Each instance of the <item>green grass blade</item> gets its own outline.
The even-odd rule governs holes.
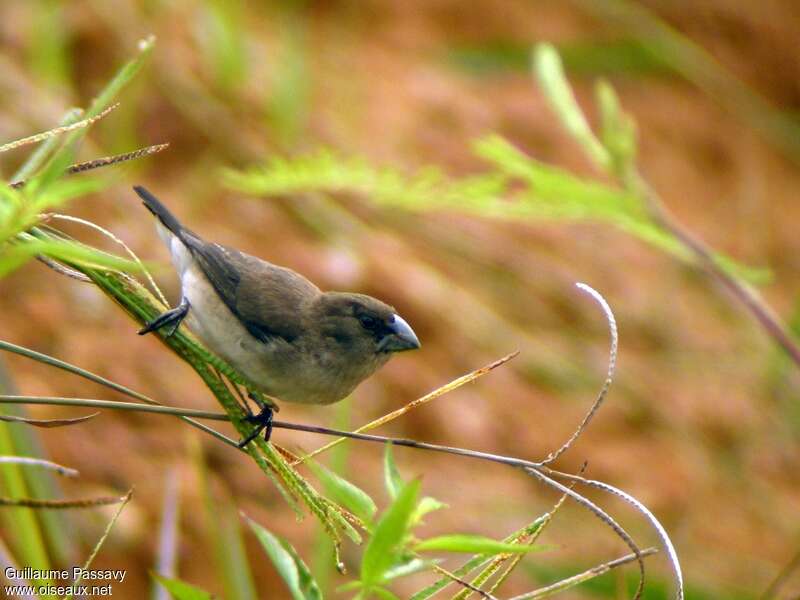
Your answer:
[[[377,510],[375,503],[369,495],[360,488],[313,460],[305,462],[320,481],[329,496],[365,522],[370,522]]]
[[[43,532],[36,514],[32,509],[20,507],[10,507],[2,510],[2,517],[6,524],[5,530],[13,535],[13,547],[15,555],[19,557],[23,564],[38,569],[46,570],[50,568],[50,561],[45,545]],[[17,464],[0,464],[0,471],[2,475],[3,487],[6,495],[16,498],[24,498],[31,497],[21,469]],[[0,455],[10,455],[15,454],[15,450],[7,423],[0,423]],[[46,578],[35,580],[36,585],[48,585],[53,582]]]
[[[285,540],[276,536],[259,524],[244,515],[242,515],[254,533],[272,562],[279,574],[286,584],[294,600],[322,600],[322,594],[310,571],[291,545]]]
[[[214,600],[214,597],[209,593],[197,587],[180,580],[168,578],[155,573],[151,573],[151,577],[168,591],[174,600]]]
[[[506,543],[519,543],[520,540],[534,535],[549,521],[551,513],[546,513],[524,527],[514,532],[503,540]],[[448,577],[443,577],[414,594],[410,600],[428,600],[453,583],[452,579]],[[459,577],[464,577],[474,570],[491,562],[490,558],[480,555],[470,559],[451,573]]]
[[[582,111],[579,107],[564,73],[559,54],[551,44],[538,44],[533,53],[533,64],[534,72],[541,87],[552,107],[569,133],[582,147],[594,164],[604,170],[611,164],[611,158],[607,151],[593,133]]]
[[[533,551],[541,551],[546,548],[526,545],[522,545],[498,541],[487,537],[475,535],[453,534],[455,535],[445,535],[427,539],[416,544],[413,548],[414,552],[433,551],[439,551],[487,555],[508,554],[521,554]]]
[[[43,511],[36,515],[44,531],[47,547],[51,551],[54,562],[58,564],[73,564],[77,557],[75,542],[74,526],[67,516],[54,511]],[[3,424],[11,446],[19,454],[30,457],[47,457],[47,452],[39,437],[39,433],[31,428],[15,427],[7,427]],[[51,473],[24,469],[21,474],[31,496],[38,498],[54,498],[63,497],[62,488]],[[0,394],[15,394],[18,390],[5,366],[5,362],[0,359]],[[2,410],[7,415],[26,417],[30,414],[25,407],[5,405]]]
[[[398,492],[404,487],[405,483],[400,474],[394,459],[391,444],[386,444],[384,455],[384,467],[383,469],[385,486],[389,495],[392,500],[396,499]]]
[[[411,517],[416,506],[420,485],[419,480],[412,480],[401,489],[396,498],[377,523],[362,558],[360,579],[364,588],[369,589],[373,586],[379,584],[387,571],[394,565],[398,558],[398,552],[408,532]]]
[[[125,64],[93,100],[85,114],[84,118],[93,118],[109,107],[120,92],[138,73],[144,65],[155,44],[155,38],[151,36],[139,42],[137,55]],[[74,160],[75,149],[76,143],[87,133],[87,127],[73,132],[69,135],[59,150],[54,154],[40,173],[30,182],[29,186],[37,191],[45,190],[54,182],[59,179]]]
[[[212,549],[218,577],[222,582],[226,598],[233,600],[246,600],[257,597],[255,586],[245,552],[237,513],[226,493],[223,498],[212,493],[209,476],[202,453],[200,444],[194,439],[192,449],[199,482],[200,494],[204,506],[206,529],[209,533],[208,546]]]

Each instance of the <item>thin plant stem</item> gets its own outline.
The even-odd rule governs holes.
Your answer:
[[[792,574],[800,565],[800,552],[797,552],[790,560],[788,564],[783,567],[769,585],[760,598],[760,600],[772,600],[777,597],[780,590],[789,579]]]
[[[71,165],[65,170],[65,174],[70,175],[76,174],[136,159],[154,154],[165,150],[170,144],[159,144],[146,147],[133,151],[121,154],[91,160]],[[9,184],[10,188],[18,189],[23,187],[29,182],[25,179],[20,179]]]
[[[479,378],[512,359],[518,355],[520,351],[516,351],[501,358],[485,366],[475,370],[454,380],[411,402],[400,408],[356,429],[354,433],[359,433],[376,428],[393,420],[405,414],[414,409]],[[341,439],[329,443],[300,458],[293,466],[303,462],[333,448],[345,440]],[[341,436],[343,438],[352,436]]]
[[[577,287],[592,297],[601,307],[607,319],[611,339],[607,375],[605,380],[593,404],[578,427],[569,439],[558,449],[547,456],[541,464],[546,465],[555,461],[572,446],[585,429],[602,404],[609,390],[613,380],[616,365],[618,346],[618,335],[615,317],[610,307],[602,295],[589,286],[583,283],[576,283]]]
[[[700,265],[736,298],[754,317],[766,332],[788,355],[798,368],[800,368],[800,347],[771,308],[752,287],[727,271],[720,265],[707,245],[683,226],[666,207],[658,194],[638,172],[632,172],[623,180],[627,187],[635,192],[646,201],[652,219],[659,225],[680,241],[695,257]]]
[[[119,102],[106,108],[98,114],[84,119],[68,125],[64,125],[41,133],[0,145],[0,153],[8,151],[22,146],[40,142],[67,132],[87,127],[105,116],[110,112],[119,106]]]
[[[68,477],[79,477],[79,472],[75,469],[71,468],[46,460],[32,457],[16,456],[0,456],[0,464],[16,464],[30,466],[35,466],[54,471],[63,476]]]
[[[604,574],[613,569],[636,560],[637,556],[632,553],[618,558],[614,560],[603,563],[585,571],[542,588],[520,595],[512,597],[508,600],[536,600],[547,597],[565,590],[593,578]],[[641,557],[646,557],[657,553],[658,549],[650,547],[641,551]]]
[[[438,565],[434,565],[434,570],[462,586],[468,590],[477,594],[487,600],[499,600],[490,593],[483,590],[477,587],[473,584],[459,577],[453,573],[443,568]]]

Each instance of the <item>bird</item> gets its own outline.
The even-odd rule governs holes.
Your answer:
[[[212,351],[229,363],[262,393],[275,400],[293,403],[327,405],[345,398],[363,381],[388,362],[394,353],[421,348],[419,339],[409,324],[388,304],[365,294],[322,290],[298,272],[218,243],[208,242],[187,228],[145,187],[133,186],[145,207],[155,216],[158,235],[167,247],[181,283],[181,296],[178,305],[146,323],[138,334],[142,335],[165,328],[165,336],[171,336],[183,322]],[[261,401],[261,412],[247,418],[259,426],[238,445],[243,448],[264,429],[268,440],[271,433],[272,414],[278,405]]]

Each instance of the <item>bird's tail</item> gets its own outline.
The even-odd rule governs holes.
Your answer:
[[[176,217],[151,193],[145,188],[141,186],[134,186],[135,192],[139,195],[147,209],[158,218],[161,223],[172,233],[180,239],[182,236],[183,227]]]

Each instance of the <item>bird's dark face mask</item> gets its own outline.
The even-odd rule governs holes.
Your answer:
[[[420,342],[410,325],[389,306],[369,297],[351,294],[347,299],[333,293],[325,302],[323,322],[323,334],[327,337],[334,339],[344,351],[355,350],[384,355],[397,352],[420,348]]]

